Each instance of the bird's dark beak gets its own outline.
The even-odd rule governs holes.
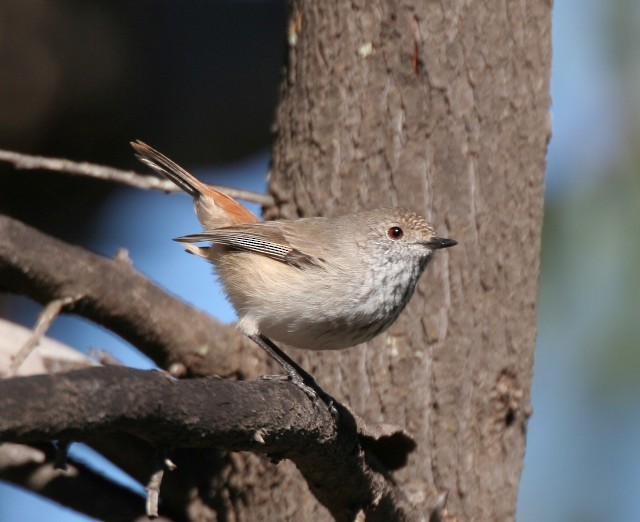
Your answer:
[[[452,239],[435,237],[433,237],[425,243],[429,248],[434,249],[439,249],[448,248],[457,245],[457,241]]]

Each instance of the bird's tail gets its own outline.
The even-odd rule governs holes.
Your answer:
[[[245,207],[228,195],[200,181],[184,169],[161,153],[141,141],[130,142],[136,152],[136,156],[141,162],[160,174],[166,177],[187,193],[191,195],[194,199],[196,214],[206,230],[236,224],[256,222],[260,220]]]

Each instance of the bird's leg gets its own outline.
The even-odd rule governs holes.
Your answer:
[[[314,402],[320,396],[333,412],[335,400],[320,388],[312,376],[291,359],[291,358],[268,338],[260,334],[255,334],[247,336],[269,354],[283,369],[287,375],[272,375],[264,376],[263,379],[286,379],[290,381],[305,392]]]

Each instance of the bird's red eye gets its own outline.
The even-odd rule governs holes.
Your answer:
[[[399,227],[395,226],[390,228],[387,232],[387,234],[390,239],[397,240],[402,238],[404,234],[403,230]]]

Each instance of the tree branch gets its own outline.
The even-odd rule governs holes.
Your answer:
[[[218,482],[228,468],[234,464],[231,454],[212,448],[185,448],[171,451],[171,460],[178,466],[174,471],[165,474],[162,481],[160,513],[166,515],[170,513],[189,513],[189,520],[212,520],[225,517],[219,513],[226,512],[224,504],[218,499],[225,487],[212,486]],[[109,433],[89,438],[86,443],[142,485],[146,484],[154,472],[159,452],[148,442],[127,433]],[[242,489],[243,482],[252,480],[245,475],[233,485]]]
[[[212,519],[218,506],[211,505],[209,492],[201,490],[200,485],[223,473],[223,468],[229,465],[229,457],[214,449],[195,449],[176,452],[171,456],[178,459],[179,469],[163,478],[162,511],[165,515],[189,511],[191,519]],[[157,452],[151,445],[139,438],[126,434],[110,434],[106,436],[101,435],[86,440],[88,445],[142,485],[146,483],[152,474]],[[43,337],[38,346],[19,369],[19,375],[28,375],[63,372],[97,365],[96,361],[83,354],[48,337]],[[6,372],[12,359],[19,347],[24,345],[33,335],[32,331],[22,326],[0,318],[0,375]],[[2,458],[20,455],[44,466],[45,453],[22,445],[5,444],[0,446],[0,480],[7,479],[7,473],[16,478],[12,483],[29,489],[28,475],[3,470],[2,466],[22,466],[25,462]],[[63,503],[66,497],[54,498],[49,495],[49,489],[33,491]],[[39,467],[31,467],[34,473],[43,473]],[[48,453],[53,454],[51,448],[47,448]],[[39,455],[40,461],[32,460]],[[7,449],[8,455],[2,452]]]
[[[46,235],[12,218],[0,215],[0,290],[26,295],[43,304],[70,296],[76,297],[76,301],[65,309],[104,326],[128,341],[152,359],[160,367],[171,370],[173,374],[202,376],[216,374],[227,376],[245,371],[251,375],[259,374],[255,358],[247,358],[248,353],[259,353],[232,328],[222,325],[206,314],[171,296],[140,274],[127,262],[121,259],[111,260]]]
[[[231,451],[255,451],[276,458],[289,458],[298,466],[316,496],[333,514],[337,520],[351,520],[361,511],[371,520],[413,520],[415,514],[404,496],[392,483],[376,457],[369,457],[359,442],[355,418],[345,409],[339,406],[340,416],[337,425],[323,402],[310,402],[302,391],[290,383],[274,381],[238,382],[213,378],[176,381],[159,372],[137,370],[120,367],[84,369],[63,374],[22,377],[0,381],[0,440],[27,443],[39,442],[53,439],[86,440],[99,434],[126,433],[143,439],[159,449],[215,447]]]
[[[63,472],[53,468],[54,451],[50,445],[43,444],[36,447],[5,443],[0,446],[0,479],[39,494],[63,505],[97,519],[107,521],[137,520],[141,522],[147,518],[143,514],[144,500],[141,496],[101,475],[90,468],[72,459],[67,460],[68,471]],[[171,519],[161,518],[165,522]]]
[[[18,368],[17,375],[30,375],[40,373],[54,373],[98,365],[96,360],[74,349],[44,335],[39,341],[38,345],[22,365]],[[0,377],[8,376],[10,366],[21,348],[33,338],[34,332],[23,326],[4,319],[0,317]]]
[[[114,182],[141,189],[150,190],[160,190],[166,192],[181,192],[179,188],[169,180],[163,179],[150,175],[145,175],[132,171],[127,171],[105,166],[82,162],[76,162],[62,158],[54,158],[29,155],[0,149],[0,160],[13,164],[16,169],[47,170]],[[225,186],[212,185],[216,188],[235,198],[260,204],[264,206],[273,205],[274,201],[271,195]]]
[[[405,520],[411,511],[409,504],[387,478],[386,471],[403,465],[415,445],[402,431],[368,426],[341,407],[341,428],[336,431],[334,420],[321,403],[312,404],[296,387],[262,381],[246,383],[208,379],[173,381],[162,374],[109,366],[67,373],[4,380],[0,382],[0,440],[31,442],[53,440],[89,440],[104,437],[106,433],[128,434],[143,439],[158,449],[214,447],[231,451],[252,450],[277,458],[286,457],[296,463],[320,501],[340,520],[350,520],[360,509],[374,520]],[[212,372],[207,360],[200,360],[203,344],[210,353],[227,342],[211,343],[211,331],[228,331],[206,315],[167,295],[122,260],[109,260],[47,236],[5,216],[0,216],[0,289],[27,294],[44,303],[70,295],[77,297],[69,311],[83,315],[124,336],[164,367],[183,360],[193,375]],[[355,436],[358,420],[361,438]]]
[[[63,308],[74,302],[74,297],[68,295],[67,297],[55,299],[48,303],[38,318],[37,322],[32,334],[20,349],[14,356],[10,364],[8,372],[9,376],[15,376],[18,370],[22,364],[38,345],[44,335]]]

